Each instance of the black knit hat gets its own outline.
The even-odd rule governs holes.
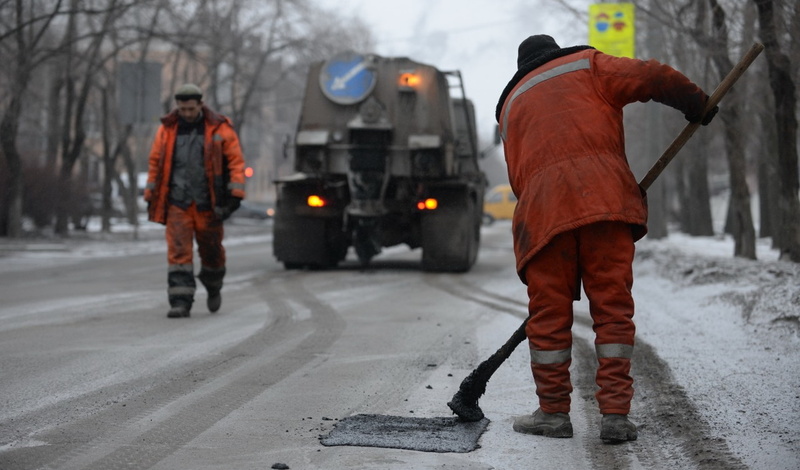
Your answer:
[[[548,35],[541,34],[530,36],[521,43],[518,48],[518,54],[517,63],[518,69],[523,67],[527,63],[547,53],[560,49],[560,48],[554,39]]]

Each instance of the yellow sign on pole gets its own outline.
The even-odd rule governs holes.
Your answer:
[[[635,31],[634,16],[635,6],[631,3],[600,3],[589,5],[589,44],[602,52],[617,56],[635,58]]]

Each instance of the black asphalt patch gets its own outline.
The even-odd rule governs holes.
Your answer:
[[[439,418],[420,418],[365,414],[343,418],[328,435],[319,437],[323,446],[354,446],[392,448],[430,452],[453,452],[464,453],[473,451],[479,447],[478,440],[487,427],[490,421],[486,418],[473,422],[460,421],[457,417]]]

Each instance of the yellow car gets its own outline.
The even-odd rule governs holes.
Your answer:
[[[485,197],[483,210],[484,214],[484,222],[488,224],[497,220],[512,219],[517,199],[509,185],[497,185],[490,190]]]

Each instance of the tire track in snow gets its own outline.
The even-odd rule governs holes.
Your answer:
[[[222,353],[223,358],[196,362],[172,373],[178,377],[160,383],[125,404],[43,434],[39,438],[43,441],[57,444],[10,452],[7,456],[14,462],[23,462],[26,468],[47,468],[63,470],[74,468],[105,470],[109,468],[150,468],[183,447],[218,422],[325,351],[340,336],[345,324],[336,311],[303,288],[302,284],[290,273],[280,278],[254,280],[265,286],[260,296],[268,304],[275,321],[267,321],[258,332]],[[290,298],[306,306],[311,315],[299,321],[292,320],[296,312],[284,298]],[[263,353],[283,343],[283,352],[274,356]],[[75,447],[75,440],[87,442]]]

